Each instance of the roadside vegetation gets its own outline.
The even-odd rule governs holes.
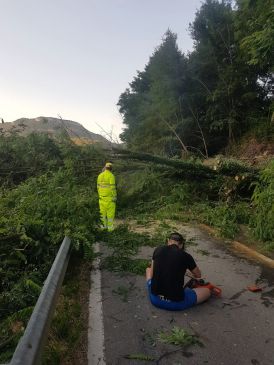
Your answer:
[[[43,365],[47,365],[70,364],[74,363],[79,365],[86,364],[87,338],[88,309],[89,283],[91,265],[90,261],[86,260],[78,253],[74,252],[69,263],[67,271],[51,325],[48,342],[43,357]]]
[[[79,254],[86,260],[90,260],[93,256],[92,245],[95,239],[99,217],[97,206],[96,178],[106,157],[100,151],[89,146],[83,147],[75,146],[67,138],[60,141],[54,141],[45,136],[33,135],[26,138],[16,136],[8,138],[1,137],[0,144],[0,152],[1,166],[10,165],[9,170],[5,167],[1,172],[2,184],[0,194],[0,245],[1,249],[0,282],[0,358],[1,362],[8,361],[18,340],[22,334],[59,247],[65,235],[69,236],[72,240],[74,252]],[[65,322],[73,310],[73,305],[70,311],[66,311],[61,321]],[[35,160],[38,155],[40,162],[35,170]],[[73,324],[68,332],[74,332]],[[68,286],[75,285],[69,282]]]
[[[144,165],[142,153],[138,158],[135,152],[134,157],[137,162],[133,163],[129,152],[128,157],[131,162],[131,167],[128,167],[126,173],[121,166],[118,184],[118,189],[120,197],[118,204],[118,214],[122,217],[134,219],[141,223],[145,224],[155,220],[175,220],[183,222],[204,223],[216,228],[216,232],[219,236],[232,239],[238,236],[242,236],[247,244],[251,241],[255,244],[256,248],[266,253],[273,252],[274,231],[273,226],[274,217],[273,184],[273,173],[274,169],[273,160],[260,169],[255,170],[247,165],[230,159],[224,161],[211,171],[213,175],[195,178],[192,172],[186,173],[179,159],[177,169],[175,165],[176,160],[172,160],[172,167],[158,163],[153,163],[153,155],[150,162]],[[199,168],[200,162],[191,162],[194,171]]]

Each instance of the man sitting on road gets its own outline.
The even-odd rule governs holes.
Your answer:
[[[184,275],[188,269],[195,278],[201,278],[201,272],[191,255],[184,251],[185,238],[180,233],[174,232],[169,237],[167,241],[167,245],[156,248],[153,254],[151,267],[146,269],[146,277],[150,300],[153,305],[160,308],[170,310],[183,310],[203,302],[209,298],[211,293],[208,288],[198,288],[192,289],[188,288],[184,288]]]

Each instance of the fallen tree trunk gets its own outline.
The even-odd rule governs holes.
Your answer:
[[[133,160],[159,165],[164,165],[170,167],[175,168],[181,176],[192,179],[197,179],[201,178],[206,179],[214,179],[218,177],[235,177],[236,180],[241,179],[243,175],[250,180],[257,180],[258,175],[258,171],[253,168],[237,162],[229,160],[224,160],[218,165],[213,168],[204,165],[200,163],[185,161],[178,159],[170,159],[165,157],[148,154],[149,153],[133,152],[133,151],[114,148],[113,150],[114,154],[114,158]]]

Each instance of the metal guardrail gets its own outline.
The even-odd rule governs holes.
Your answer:
[[[48,332],[58,296],[60,292],[61,286],[66,272],[71,250],[71,240],[67,237],[65,237],[58,252],[41,292],[25,331],[16,348],[10,363],[8,365],[37,365],[41,363],[42,352],[46,341]]]

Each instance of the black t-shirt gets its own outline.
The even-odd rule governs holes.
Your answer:
[[[197,266],[192,256],[181,249],[176,244],[171,245],[161,246],[156,248],[153,254],[153,277],[151,283],[151,290],[153,295],[161,295],[173,301],[180,301],[184,299],[184,293],[183,289],[184,283],[184,276],[187,269],[192,270]]]

